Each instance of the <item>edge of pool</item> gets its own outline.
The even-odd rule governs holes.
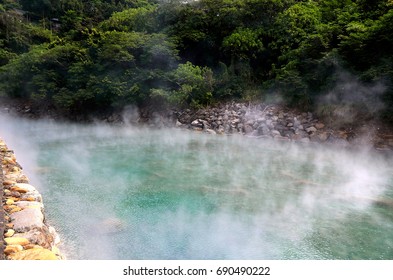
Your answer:
[[[0,232],[2,233],[0,239],[0,260],[62,260],[66,258],[60,251],[58,247],[60,240],[59,236],[54,228],[48,224],[46,220],[42,196],[34,186],[30,185],[28,177],[23,173],[23,169],[17,161],[14,151],[9,149],[5,142],[0,137],[0,198],[2,206],[0,210]]]

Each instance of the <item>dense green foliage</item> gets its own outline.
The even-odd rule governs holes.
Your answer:
[[[171,0],[162,1],[148,0],[98,0],[90,1],[68,0],[39,0],[19,1],[5,0],[0,2],[0,93],[13,97],[22,97],[37,103],[74,113],[87,112],[119,107],[129,104],[153,104],[200,107],[229,98],[238,98],[247,100],[264,99],[279,94],[288,104],[310,109],[325,95],[338,87],[338,83],[344,83],[342,73],[351,73],[359,84],[371,90],[376,83],[383,84],[383,91],[377,91],[385,104],[383,116],[392,119],[393,93],[393,0],[387,0],[205,0],[193,1]]]

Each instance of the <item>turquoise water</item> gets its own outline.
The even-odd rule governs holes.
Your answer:
[[[216,136],[172,129],[162,130],[92,125],[76,125],[3,119],[1,121],[8,145],[12,146],[25,171],[43,195],[48,222],[56,227],[63,241],[63,249],[69,259],[304,259],[393,259],[393,170],[392,159],[372,152],[340,150],[327,147],[272,142],[235,136]]]

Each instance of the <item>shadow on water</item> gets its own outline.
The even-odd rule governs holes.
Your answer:
[[[392,158],[379,156],[369,151],[351,151],[324,146],[315,146],[270,142],[266,140],[237,137],[214,136],[169,129],[156,130],[131,127],[111,127],[103,125],[86,125],[64,124],[46,121],[30,121],[1,117],[1,132],[13,148],[29,176],[33,176],[44,198],[48,218],[61,234],[69,258],[74,259],[393,259],[393,238],[391,234],[393,226],[393,186]]]

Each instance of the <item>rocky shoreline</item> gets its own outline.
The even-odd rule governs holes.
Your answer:
[[[180,111],[174,111],[166,117],[159,114],[152,114],[148,121],[154,126],[162,126],[173,125],[180,128],[184,128],[214,134],[222,134],[227,135],[240,134],[247,137],[271,139],[279,141],[291,141],[305,143],[310,143],[310,142],[352,147],[357,146],[361,146],[372,147],[379,151],[385,151],[389,152],[393,151],[393,132],[390,128],[371,122],[353,126],[333,127],[310,112],[303,112],[288,108],[282,105],[274,104],[251,104],[231,102],[213,107],[196,110],[192,110],[188,109]]]
[[[2,139],[0,139],[0,160],[1,164],[0,171],[0,196],[2,203],[2,208],[0,214],[0,229],[2,233],[2,238],[0,238],[0,259],[13,260],[57,260],[64,259],[57,246],[60,241],[59,237],[55,229],[46,223],[44,212],[44,208],[41,195],[34,186],[30,185],[27,176],[22,172],[22,168],[17,161],[14,152],[8,148]]]
[[[0,98],[0,113],[24,117],[32,119],[47,118],[60,121],[83,122],[99,122],[115,124],[147,125],[153,127],[175,127],[189,129],[214,134],[223,134],[228,135],[239,134],[249,137],[274,139],[280,141],[291,141],[307,143],[312,142],[345,146],[365,146],[372,147],[379,151],[393,152],[393,127],[374,120],[357,120],[348,124],[345,116],[340,113],[333,114],[334,121],[326,120],[314,113],[300,111],[281,104],[272,104],[244,102],[227,102],[200,109],[168,109],[145,107],[141,109],[133,106],[125,108],[117,112],[106,112],[99,115],[73,116],[72,119],[54,110],[46,110],[38,109],[28,103],[18,100],[12,100],[5,98]],[[338,126],[337,123],[346,123]]]

